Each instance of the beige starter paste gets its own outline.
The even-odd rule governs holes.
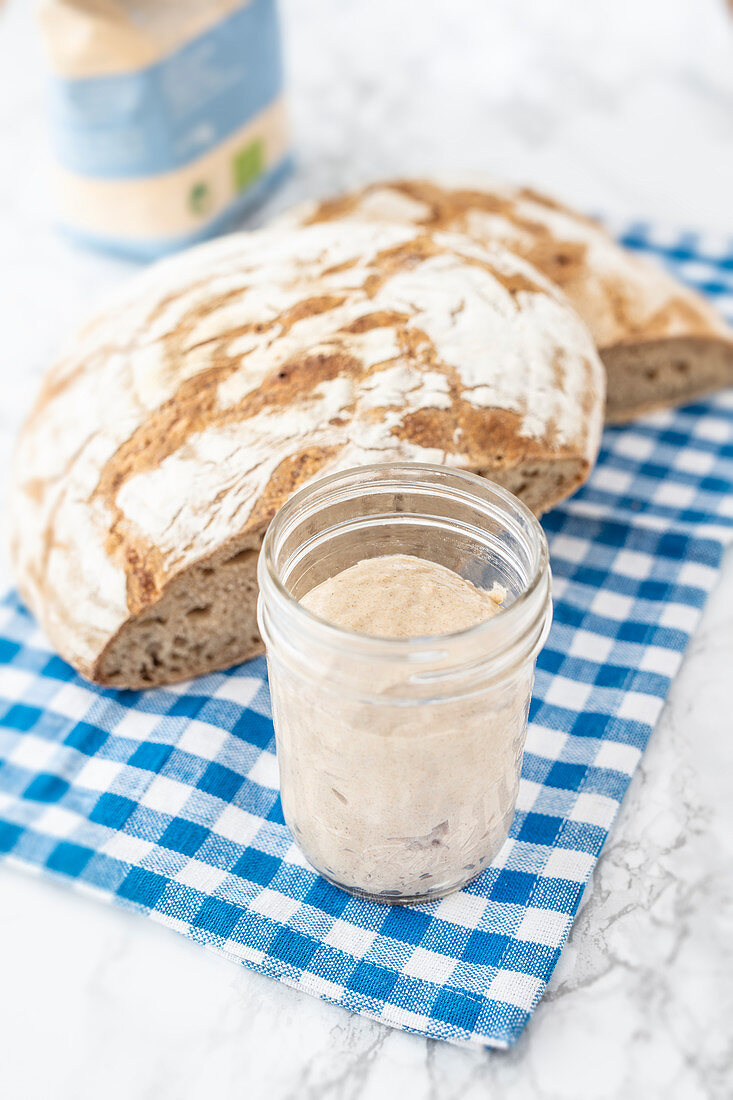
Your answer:
[[[374,636],[394,638],[410,638],[451,633],[468,628],[493,616],[499,608],[506,591],[496,584],[490,592],[478,588],[451,570],[435,562],[407,555],[390,555],[363,560],[317,586],[302,598],[301,604],[314,614],[336,625]]]
[[[286,820],[311,864],[339,886],[392,901],[442,895],[464,884],[485,868],[504,842],[513,818],[533,671],[523,667],[499,684],[480,680],[472,693],[452,696],[444,690],[438,698],[409,700],[413,670],[398,659],[386,671],[365,669],[364,693],[345,693],[320,670],[308,679],[283,673],[271,676],[283,808]],[[442,565],[403,554],[364,560],[317,586],[300,600],[315,615],[352,630],[391,638],[445,634],[469,627],[498,613],[504,589],[481,590]]]

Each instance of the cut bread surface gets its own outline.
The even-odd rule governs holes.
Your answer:
[[[257,624],[257,566],[261,537],[256,537],[243,548],[216,555],[207,562],[190,566],[168,583],[154,604],[128,619],[107,645],[87,674],[92,679],[109,686],[142,689],[197,676],[211,670],[231,667],[264,651]]]
[[[691,336],[651,340],[640,343],[619,344],[604,351],[601,355],[609,377],[613,377],[614,384],[607,397],[606,420],[611,423],[624,423],[644,413],[692,401],[733,384],[733,344],[713,338]]]

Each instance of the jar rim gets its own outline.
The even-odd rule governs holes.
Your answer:
[[[537,518],[522,501],[508,490],[487,478],[469,471],[430,463],[395,461],[348,468],[325,476],[302,487],[279,509],[269,526],[264,538],[259,561],[260,600],[274,594],[279,607],[294,621],[316,633],[320,642],[331,648],[342,648],[347,643],[351,651],[360,650],[365,657],[407,660],[418,660],[425,656],[434,657],[436,647],[446,647],[512,634],[511,625],[521,619],[544,582],[547,588],[546,598],[541,600],[541,611],[549,599],[549,553],[545,534]],[[281,578],[275,559],[277,537],[310,498],[329,491],[358,480],[373,478],[384,483],[409,479],[409,488],[414,490],[422,478],[427,487],[436,488],[441,479],[476,502],[492,500],[522,517],[533,536],[534,558],[528,583],[510,604],[498,615],[450,633],[402,638],[369,635],[331,622],[311,612],[290,592]]]

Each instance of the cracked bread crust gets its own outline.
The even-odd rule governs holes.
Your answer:
[[[19,440],[13,474],[11,548],[19,589],[60,653],[87,677],[119,687],[151,686],[237,663],[261,649],[255,621],[257,551],[265,528],[279,506],[305,481],[339,468],[388,460],[439,462],[483,473],[512,488],[540,513],[583,482],[597,454],[602,416],[604,375],[589,334],[560,294],[530,266],[501,248],[485,249],[459,236],[402,226],[373,226],[358,221],[228,236],[148,269],[130,283],[114,305],[88,326],[48,375]]]
[[[733,384],[733,332],[703,297],[676,281],[658,265],[619,246],[596,222],[529,188],[480,181],[446,182],[412,179],[374,183],[352,193],[321,202],[309,202],[284,215],[277,224],[315,224],[353,217],[407,224],[439,231],[463,232],[483,246],[498,242],[521,256],[559,286],[590,329],[606,367],[608,396],[606,417],[609,422],[624,422],[653,409],[681,403]]]

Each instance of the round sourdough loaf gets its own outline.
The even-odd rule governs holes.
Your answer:
[[[538,513],[568,494],[585,479],[596,456],[602,419],[604,377],[589,332],[560,294],[526,263],[501,248],[485,249],[460,236],[356,221],[228,236],[153,266],[132,281],[114,306],[87,327],[49,374],[19,440],[13,476],[12,555],[21,592],[61,654],[87,677],[112,686],[145,687],[231,665],[261,650],[256,624],[256,564],[263,531],[276,510],[302,483],[334,469],[393,459],[443,463],[484,473],[518,493]]]
[[[399,180],[372,184],[360,190],[325,202],[306,204],[285,215],[279,224],[309,224],[353,216],[425,227],[434,230],[462,231],[481,244],[498,242],[516,252],[560,286],[593,335],[608,373],[606,419],[620,423],[653,409],[687,401],[733,383],[733,333],[704,299],[672,278],[660,266],[619,246],[596,222],[528,188],[477,182],[446,184],[421,180]]]

